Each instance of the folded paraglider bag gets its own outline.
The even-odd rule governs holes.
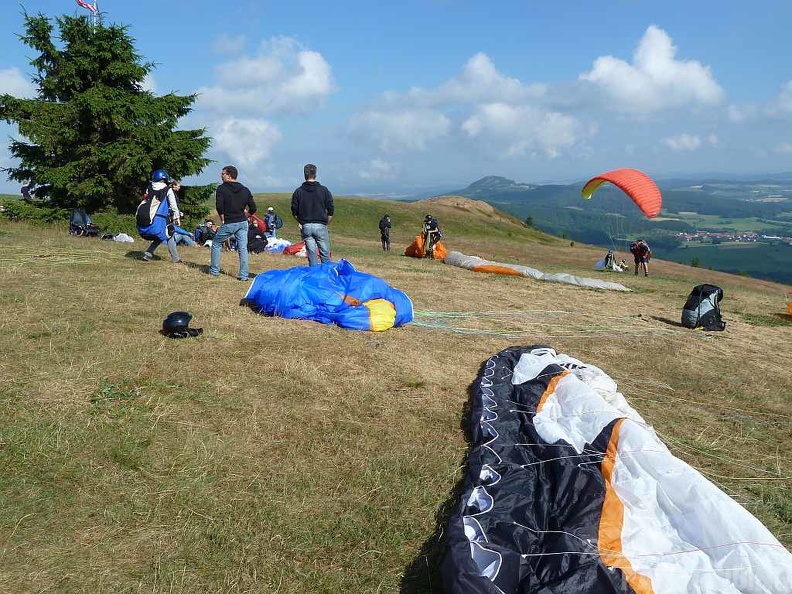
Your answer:
[[[262,237],[257,237],[248,241],[248,252],[256,254],[263,253],[266,249],[268,242],[266,238]]]
[[[720,331],[725,329],[726,323],[722,320],[719,304],[723,297],[723,290],[718,286],[706,284],[695,286],[690,293],[683,309],[681,321],[682,325],[689,328],[701,328],[708,331]]]

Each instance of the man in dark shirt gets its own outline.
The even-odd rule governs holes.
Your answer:
[[[210,275],[218,277],[220,273],[220,261],[222,244],[229,238],[235,237],[239,259],[239,272],[237,278],[241,281],[249,281],[248,260],[248,224],[247,217],[256,212],[257,208],[249,189],[237,181],[238,171],[236,167],[229,165],[222,169],[221,176],[223,183],[216,189],[216,209],[220,218],[221,225],[217,230],[212,241]]]
[[[390,238],[391,220],[388,214],[385,214],[379,223],[379,228],[381,233],[381,237],[382,249],[386,252],[390,251]]]
[[[291,202],[291,212],[299,224],[302,238],[305,244],[310,267],[318,264],[316,252],[318,247],[320,259],[322,263],[330,261],[330,241],[328,227],[334,213],[334,207],[333,196],[327,188],[316,181],[317,167],[312,164],[305,164],[304,169],[304,176],[306,181],[294,191]]]

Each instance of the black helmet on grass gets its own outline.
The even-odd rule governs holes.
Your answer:
[[[183,311],[171,312],[164,320],[162,330],[164,334],[170,338],[186,338],[192,336],[197,336],[203,332],[203,328],[194,329],[189,327],[189,323],[193,316],[189,313]]]

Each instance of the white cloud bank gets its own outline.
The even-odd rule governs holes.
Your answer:
[[[609,100],[607,104],[613,110],[637,114],[647,114],[669,109],[702,105],[709,106],[721,104],[725,97],[725,93],[715,80],[709,68],[696,61],[681,61],[676,59],[676,49],[668,33],[653,25],[648,27],[635,52],[632,64],[612,56],[596,58],[591,71],[581,74],[579,80],[591,83],[600,89]]]
[[[257,55],[245,56],[223,63],[216,68],[217,84],[210,87],[202,87],[196,90],[198,97],[196,104],[198,108],[225,112],[232,111],[239,115],[264,115],[303,112],[316,108],[325,98],[336,90],[330,66],[321,54],[304,48],[295,40],[282,37],[263,42]]]
[[[254,55],[236,55],[217,66],[215,84],[198,88],[194,115],[197,122],[206,127],[213,140],[211,150],[213,158],[226,159],[249,170],[262,170],[283,136],[273,119],[304,114],[320,108],[326,98],[336,90],[330,66],[320,53],[307,49],[292,38],[279,37],[262,42]],[[245,46],[244,38],[222,36],[214,43],[216,53],[239,54]],[[275,178],[267,177],[271,183]]]
[[[212,134],[214,147],[224,152],[236,163],[243,167],[251,167],[266,159],[270,156],[273,147],[280,141],[282,136],[277,126],[266,120],[260,119],[246,119],[228,118],[219,123],[215,124]]]
[[[361,179],[369,181],[381,181],[394,179],[396,172],[396,167],[393,163],[380,159],[372,159],[366,164],[365,168],[360,170],[358,174]]]
[[[475,139],[477,143],[492,144],[492,150],[503,157],[513,157],[535,152],[555,157],[564,149],[574,145],[588,132],[575,117],[550,110],[542,105],[547,89],[544,84],[526,84],[518,79],[502,75],[487,55],[478,52],[464,64],[457,76],[430,89],[413,88],[405,93],[388,92],[378,104],[358,113],[351,118],[349,129],[350,135],[385,152],[428,151],[436,141],[451,138],[463,142]]]
[[[562,150],[574,146],[583,134],[584,130],[580,122],[571,116],[558,113],[545,111],[529,106],[515,106],[502,103],[490,103],[479,106],[477,112],[462,124],[462,129],[469,137],[474,138],[486,135],[498,140],[503,148],[502,153],[507,156],[520,156],[537,152],[552,158],[559,156]]]

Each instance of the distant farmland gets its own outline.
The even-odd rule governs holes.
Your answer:
[[[781,243],[776,244],[756,243],[730,242],[719,244],[705,244],[691,243],[684,247],[671,250],[655,251],[653,255],[663,259],[704,268],[708,268],[770,280],[792,285],[792,246]]]

